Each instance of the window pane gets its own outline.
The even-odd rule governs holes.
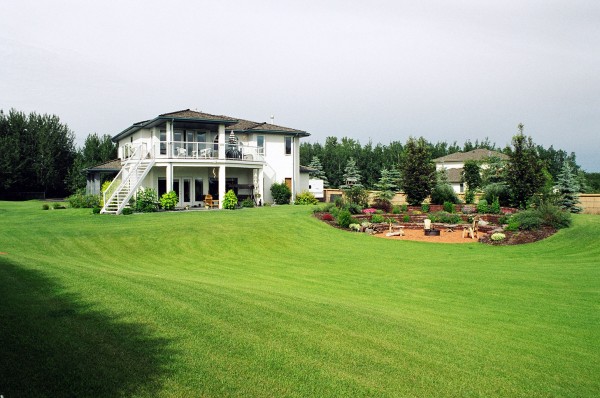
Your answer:
[[[292,152],[292,137],[285,137],[285,153],[286,155],[290,155]]]

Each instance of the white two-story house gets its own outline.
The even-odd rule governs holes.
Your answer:
[[[118,144],[119,157],[123,167],[105,194],[104,213],[119,213],[140,188],[154,188],[160,198],[165,192],[175,191],[179,198],[179,207],[203,207],[208,194],[221,208],[221,199],[230,188],[241,198],[253,198],[257,203],[272,202],[270,188],[273,183],[286,183],[292,192],[292,200],[299,191],[309,188],[300,186],[299,138],[309,136],[307,132],[268,123],[259,123],[236,118],[208,114],[187,109],[180,111],[162,114],[152,119],[136,123],[116,135],[112,140]]]

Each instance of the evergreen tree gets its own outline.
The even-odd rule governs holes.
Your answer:
[[[380,199],[389,201],[393,198],[398,187],[394,177],[394,173],[385,168],[381,170],[381,176],[379,180],[375,185],[375,186],[379,191],[376,196]]]
[[[363,187],[361,180],[361,174],[356,164],[355,160],[351,157],[347,162],[344,172],[343,176],[344,184],[339,187],[343,189],[347,189],[353,186]]]
[[[329,187],[329,182],[325,173],[323,170],[323,167],[318,157],[317,156],[313,156],[313,157],[308,167],[309,167],[315,170],[315,171],[309,173],[309,176],[316,179],[321,179],[323,182],[324,189]]]
[[[578,207],[580,187],[578,180],[578,177],[573,171],[568,161],[564,161],[561,171],[558,176],[556,188],[562,196],[559,200],[559,205],[564,209],[573,213],[579,213],[583,210],[579,205]]]
[[[472,160],[468,160],[464,162],[462,174],[462,181],[466,183],[469,190],[474,191],[481,186],[482,179],[481,176],[481,170],[479,165],[477,161]]]
[[[515,135],[512,140],[512,147],[510,153],[510,159],[507,166],[506,181],[511,194],[511,204],[516,207],[521,208],[525,208],[529,200],[542,188],[544,183],[543,164],[539,158],[535,147],[531,137],[526,137],[523,133],[523,125],[519,124],[519,134]]]
[[[402,187],[407,197],[408,203],[412,205],[419,205],[430,193],[435,181],[435,166],[431,159],[430,150],[424,138],[417,139],[410,137],[405,146],[405,155],[401,166],[402,180]]]

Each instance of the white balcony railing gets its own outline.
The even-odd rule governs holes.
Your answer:
[[[235,144],[231,144],[227,143],[223,144],[208,142],[194,142],[166,141],[159,144],[153,150],[155,158],[180,159],[219,159],[219,149],[224,146],[224,159],[254,161],[264,161],[264,149],[260,147],[246,145],[241,143]]]

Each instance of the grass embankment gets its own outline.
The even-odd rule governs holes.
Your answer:
[[[336,230],[312,218],[307,207],[286,206],[238,211],[184,212],[122,216],[93,216],[89,210],[70,209],[42,211],[40,202],[12,203],[0,202],[0,252],[9,253],[0,257],[0,393],[6,397],[27,396],[216,396],[346,396],[593,397],[600,392],[600,216],[576,216],[574,226],[538,243],[515,247],[493,247],[482,245],[452,245],[391,241]]]

